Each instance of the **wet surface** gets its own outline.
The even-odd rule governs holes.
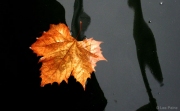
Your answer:
[[[180,74],[180,52],[179,48],[180,34],[180,18],[179,14],[180,8],[180,1],[176,0],[165,0],[161,1],[153,0],[147,0],[143,1],[137,0],[105,0],[101,1],[93,0],[83,0],[83,10],[77,11],[77,19],[73,17],[74,11],[74,4],[75,0],[41,0],[33,1],[26,2],[20,1],[12,2],[8,2],[2,5],[3,6],[1,22],[2,26],[1,49],[1,64],[3,64],[0,83],[1,89],[1,97],[6,97],[7,104],[20,102],[18,108],[22,105],[33,108],[37,106],[42,109],[48,107],[53,109],[66,108],[75,111],[103,111],[104,108],[107,111],[164,111],[178,111],[180,108]],[[92,37],[96,40],[103,41],[101,45],[103,54],[108,61],[101,61],[97,63],[96,69],[95,73],[92,73],[92,78],[87,81],[87,90],[84,92],[80,84],[76,82],[72,76],[69,80],[69,85],[64,82],[60,85],[55,84],[51,85],[47,85],[43,88],[40,87],[40,74],[39,69],[41,64],[37,64],[39,58],[33,54],[29,47],[35,40],[35,38],[40,36],[43,31],[49,30],[49,24],[66,23],[71,30],[71,34],[77,35],[80,27],[79,20],[83,21],[82,30],[78,39],[81,40],[85,37],[89,38]],[[34,101],[30,105],[28,101]],[[75,22],[72,22],[73,18]],[[17,51],[14,53],[11,51]]]
[[[128,1],[124,0],[116,1],[118,0],[112,0],[98,1],[94,0],[88,1],[89,0],[84,0],[84,9],[91,18],[91,23],[86,32],[85,33],[87,37],[93,37],[95,39],[103,41],[102,48],[104,56],[107,58],[108,62],[99,62],[96,68],[96,76],[101,87],[107,99],[108,103],[106,107],[106,111],[133,111],[139,109],[143,106],[147,107],[151,106],[148,103],[150,102],[149,98],[142,75],[140,65],[138,61],[138,48],[139,46],[136,41],[141,41],[133,37],[137,38],[142,37],[146,38],[142,43],[151,45],[155,44],[156,48],[155,47],[154,53],[156,53],[156,59],[157,60],[153,59],[153,55],[145,53],[144,54],[149,56],[148,60],[151,62],[159,61],[156,65],[150,66],[145,68],[146,75],[151,92],[153,97],[156,101],[157,105],[157,109],[153,110],[165,110],[169,111],[174,110],[179,110],[180,106],[180,96],[179,83],[180,54],[179,45],[180,37],[179,39],[180,32],[179,21],[180,17],[178,13],[180,10],[180,2],[176,0],[169,1],[167,0],[160,1],[152,0],[141,1],[141,5],[137,6],[139,1],[139,0],[130,0],[135,2],[130,5],[136,5],[136,8],[141,6],[141,10],[135,10],[128,5]],[[66,20],[68,25],[71,25],[72,10],[71,8],[74,1],[58,0],[62,3],[66,10]],[[152,66],[156,72],[160,71],[159,76],[155,74],[153,76]],[[151,35],[153,39],[154,43],[149,41],[147,37]],[[142,10],[142,15],[135,16],[135,12],[138,13]],[[147,46],[142,46],[143,50],[147,51],[152,49],[144,48]],[[138,18],[141,23],[136,22]],[[153,48],[154,46],[148,46],[149,48]],[[161,87],[161,82],[165,85]],[[146,29],[151,30],[146,32]],[[142,22],[142,17],[143,15],[143,23]],[[149,43],[145,43],[146,40]],[[144,57],[139,57],[140,59]],[[145,24],[144,26],[140,25]]]

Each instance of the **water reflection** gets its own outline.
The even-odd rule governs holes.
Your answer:
[[[157,52],[155,39],[153,33],[147,24],[144,20],[141,5],[141,1],[139,0],[128,0],[128,6],[134,10],[134,19],[133,30],[133,34],[136,46],[137,55],[140,68],[144,83],[148,94],[150,103],[141,107],[136,111],[157,111],[156,107],[157,107],[156,99],[153,96],[151,92],[151,90],[146,74],[145,68],[148,67],[151,71],[151,72],[155,79],[159,82],[162,87],[163,83],[163,76],[161,70],[161,69],[158,58]],[[151,23],[150,21],[149,23]]]

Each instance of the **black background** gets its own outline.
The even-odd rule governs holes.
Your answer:
[[[37,37],[41,36],[42,32],[48,30],[50,24],[66,23],[65,18],[65,10],[63,6],[58,2],[54,0],[32,0],[30,1],[11,1],[1,2],[1,51],[1,74],[0,78],[1,96],[1,108],[3,108],[4,104],[8,105],[10,107],[5,107],[6,109],[10,108],[17,109],[25,109],[23,110],[31,109],[35,110],[38,109],[43,110],[49,108],[53,111],[55,110],[70,111],[92,111],[97,110],[102,111],[105,107],[107,102],[101,89],[98,84],[94,72],[92,75],[92,79],[88,79],[88,83],[85,92],[80,83],[76,82],[76,80],[72,77],[69,78],[68,84],[63,81],[60,85],[53,83],[52,85],[48,84],[44,87],[40,87],[41,78],[40,77],[40,71],[41,63],[38,63],[39,58],[29,48],[31,44],[35,42]]]

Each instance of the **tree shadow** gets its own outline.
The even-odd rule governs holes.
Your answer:
[[[157,106],[156,99],[154,99],[153,94],[152,96],[151,90],[146,74],[145,68],[148,67],[150,70],[154,78],[159,82],[162,87],[163,85],[163,77],[161,69],[158,58],[156,44],[155,39],[153,33],[147,24],[144,20],[141,5],[141,1],[139,0],[128,0],[128,6],[134,10],[134,17],[133,34],[136,46],[137,55],[140,68],[144,83],[148,94],[150,103],[144,106],[137,110],[138,111],[157,111],[156,106]]]
[[[40,77],[40,71],[41,63],[38,63],[39,58],[28,48],[36,41],[36,37],[42,36],[43,31],[48,31],[50,24],[55,24],[62,23],[66,24],[65,15],[65,9],[60,3],[55,0],[33,0],[27,1],[19,0],[13,2],[5,1],[2,5],[2,13],[3,17],[1,21],[2,37],[0,42],[1,50],[0,52],[2,56],[1,55],[2,71],[0,81],[1,92],[0,96],[2,97],[6,96],[6,102],[7,100],[9,105],[14,104],[18,104],[14,109],[18,108],[19,109],[27,108],[30,109],[36,109],[38,108],[42,110],[44,109],[51,108],[52,111],[56,110],[69,111],[92,111],[97,110],[101,111],[106,107],[107,101],[102,90],[99,85],[93,72],[91,79],[88,79],[87,87],[85,91],[80,83],[76,82],[76,81],[72,75],[69,79],[69,83],[63,82],[59,85],[56,83],[45,85],[44,87],[40,87],[41,78]]]

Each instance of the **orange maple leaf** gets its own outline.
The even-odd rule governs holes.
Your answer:
[[[87,78],[90,78],[90,74],[94,71],[95,71],[94,67],[96,66],[96,62],[100,60],[107,60],[103,57],[100,46],[98,46],[102,43],[100,41],[96,41],[92,38],[83,40],[84,41],[78,41],[71,36],[68,27],[64,24],[61,23],[57,25],[50,25],[50,29],[46,32],[44,32],[40,38],[38,38],[36,42],[32,44],[30,48],[39,56],[42,56],[38,62],[42,62],[42,67],[40,68],[42,81],[41,82],[41,86],[43,86],[46,84],[56,82],[60,84],[64,79],[67,83],[71,74],[74,76],[77,81],[81,83],[84,89],[85,89],[85,85]]]

